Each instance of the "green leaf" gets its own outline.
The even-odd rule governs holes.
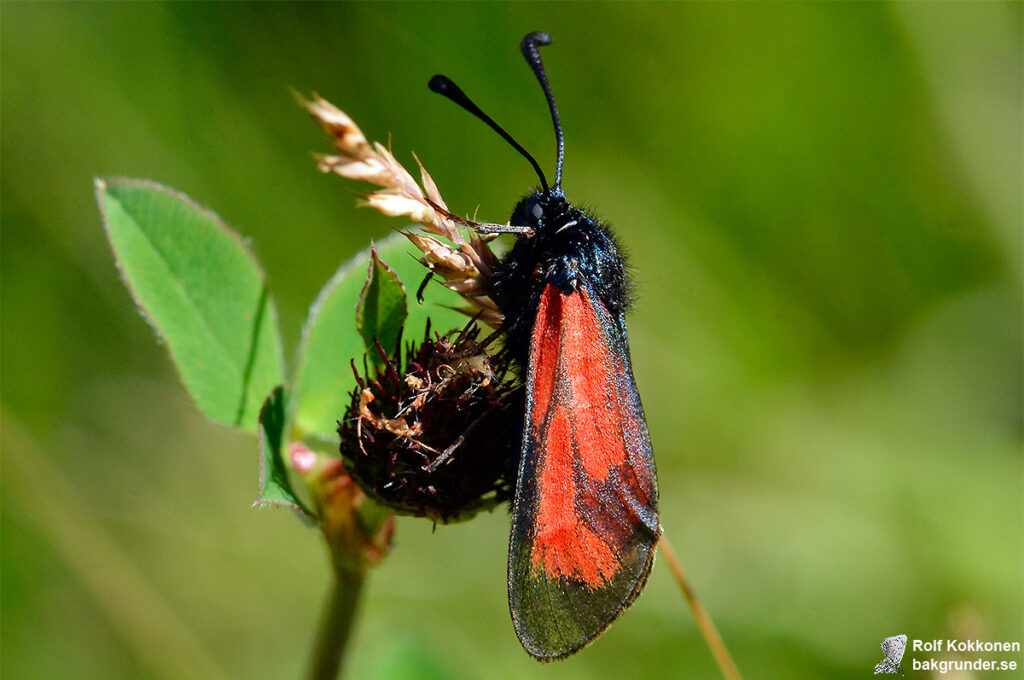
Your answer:
[[[356,310],[356,325],[363,339],[367,352],[374,361],[379,361],[380,357],[374,342],[378,343],[390,354],[395,348],[407,314],[405,289],[394,271],[381,260],[375,248],[371,247],[371,261],[368,269],[366,281],[360,294]]]
[[[201,207],[183,195],[155,183],[127,179],[96,180],[96,190],[108,237],[123,277],[136,302],[167,345],[178,372],[200,411],[211,420],[255,431],[262,397],[284,380],[276,313],[262,270],[239,236],[225,225],[217,215]]]
[[[254,505],[274,505],[292,508],[302,514],[312,517],[312,515],[294,492],[291,486],[284,458],[286,419],[286,396],[283,386],[278,386],[268,396],[259,413],[259,446],[260,468],[258,494]]]
[[[371,260],[370,249],[366,249],[341,266],[320,293],[312,306],[304,328],[293,385],[293,424],[301,435],[336,441],[336,427],[350,401],[350,393],[356,385],[350,363],[353,359],[361,369],[366,346],[356,326],[356,309]],[[425,303],[409,301],[403,336],[407,342],[422,340],[428,316],[433,329],[442,332],[465,325],[467,317],[451,308],[463,304],[462,297],[433,282],[425,290]],[[394,233],[376,244],[375,251],[409,289],[417,288],[428,272],[418,261],[419,252],[402,234]]]

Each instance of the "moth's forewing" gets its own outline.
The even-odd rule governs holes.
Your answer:
[[[524,437],[513,516],[509,564],[510,607],[516,631],[528,652],[541,659],[561,658],[577,651],[602,632],[631,603],[646,582],[659,532],[656,471],[644,414],[632,373],[624,321],[609,313],[585,283],[569,294],[550,284],[543,291],[530,342]]]
[[[900,664],[905,651],[907,640],[907,635],[899,635],[886,638],[881,644],[885,656],[887,660],[896,664]]]

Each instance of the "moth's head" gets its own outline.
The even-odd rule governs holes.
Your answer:
[[[513,211],[510,221],[511,226],[524,226],[529,227],[538,233],[550,233],[556,231],[572,218],[571,213],[575,210],[566,200],[563,193],[559,190],[550,189],[546,191],[534,191],[520,200]]]

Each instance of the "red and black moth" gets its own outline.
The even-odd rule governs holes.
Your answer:
[[[574,653],[600,635],[639,594],[647,580],[660,532],[656,470],[646,421],[632,371],[625,316],[630,301],[627,278],[620,251],[607,226],[567,201],[561,186],[564,144],[559,115],[537,47],[552,42],[548,34],[534,31],[523,38],[521,48],[545,93],[556,133],[557,159],[555,182],[550,186],[535,159],[445,76],[434,76],[429,86],[487,123],[531,163],[542,185],[517,203],[508,225],[471,225],[481,231],[514,233],[517,241],[495,273],[492,292],[504,315],[505,347],[526,377],[526,403],[522,444],[515,490],[508,570],[509,603],[514,626],[525,649],[539,660],[559,659]]]

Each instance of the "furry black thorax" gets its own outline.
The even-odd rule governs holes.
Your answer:
[[[531,333],[542,294],[547,285],[557,286],[566,296],[584,287],[604,306],[624,331],[624,316],[629,304],[629,284],[619,247],[608,226],[586,212],[570,204],[560,190],[553,189],[546,191],[534,191],[519,201],[511,215],[510,225],[531,227],[532,235],[520,235],[495,272],[493,283],[495,298],[504,315],[505,347],[522,366],[526,363]]]

